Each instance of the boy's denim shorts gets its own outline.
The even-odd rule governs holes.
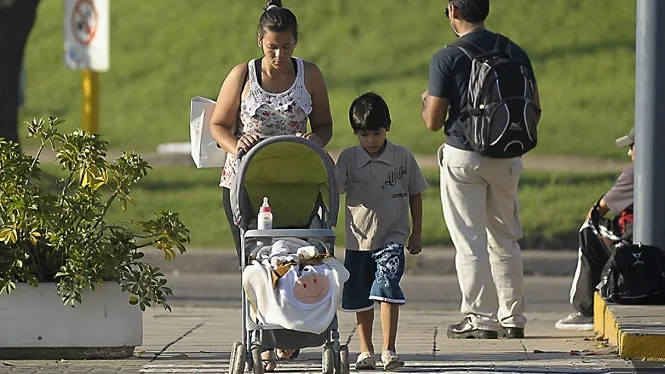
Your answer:
[[[375,301],[397,304],[406,304],[405,296],[399,284],[405,269],[404,245],[396,243],[388,243],[382,248],[372,251],[362,251],[346,250],[345,255],[344,265],[351,275],[344,285],[342,303],[342,310],[350,312],[359,312],[373,309]]]

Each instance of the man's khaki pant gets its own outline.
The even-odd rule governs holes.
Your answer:
[[[441,185],[441,196],[444,218],[456,250],[455,264],[462,296],[461,312],[470,317],[474,327],[490,330],[497,330],[499,326],[523,328],[526,322],[524,315],[523,272],[520,246],[517,241],[523,236],[519,216],[518,185],[522,167],[521,158],[497,159],[483,157],[476,153],[462,150],[449,146],[443,146],[438,151]]]

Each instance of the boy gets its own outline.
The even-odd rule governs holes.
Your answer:
[[[404,245],[408,241],[407,249],[414,255],[421,252],[422,210],[421,192],[428,186],[413,155],[406,147],[393,144],[386,139],[391,123],[388,107],[382,97],[374,93],[365,93],[353,101],[349,113],[350,124],[359,140],[359,145],[345,149],[340,155],[336,167],[336,175],[341,194],[346,193],[345,221],[346,225],[346,242],[345,267],[349,270],[350,278],[344,285],[342,305],[343,311],[356,312],[357,328],[360,340],[360,353],[356,362],[356,370],[370,370],[376,367],[372,337],[375,301],[381,302],[381,322],[383,333],[383,345],[381,359],[385,370],[394,370],[405,364],[396,354],[395,342],[397,333],[399,306],[407,302],[399,285],[405,266]],[[408,216],[410,209],[413,226],[410,231]]]

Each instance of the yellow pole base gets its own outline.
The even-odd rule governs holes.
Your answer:
[[[82,127],[84,131],[91,133],[99,133],[99,86],[98,73],[90,70],[83,70],[82,73]]]

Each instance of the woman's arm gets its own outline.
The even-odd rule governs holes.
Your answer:
[[[225,79],[220,90],[214,110],[211,119],[211,135],[222,148],[227,152],[236,155],[239,146],[238,141],[232,133],[232,129],[238,119],[238,115],[241,97],[242,92],[245,84],[244,80],[247,72],[247,64],[243,63],[235,66],[230,72]]]
[[[305,134],[305,137],[317,142],[321,147],[325,147],[331,139],[333,134],[333,125],[327,89],[323,74],[316,64],[309,62],[305,62],[305,84],[312,98],[312,111],[309,116],[311,129],[311,133]]]

